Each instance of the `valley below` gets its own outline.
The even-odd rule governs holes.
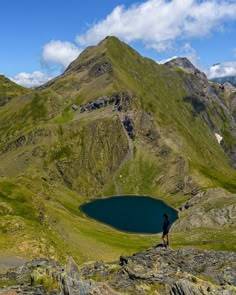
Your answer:
[[[0,77],[0,294],[171,294],[235,294],[236,279],[235,275],[236,201],[236,88],[208,80],[204,73],[197,69],[185,58],[178,58],[162,65],[143,57],[126,44],[115,37],[108,37],[95,46],[89,47],[74,61],[70,64],[63,74],[35,89],[27,89],[17,85],[5,77]],[[156,247],[161,241],[161,231],[153,231],[148,234],[123,232],[88,217],[81,211],[81,206],[95,200],[118,195],[150,196],[163,202],[178,212],[178,219],[173,223],[170,233],[170,248]],[[135,207],[130,203],[125,206],[128,213]]]

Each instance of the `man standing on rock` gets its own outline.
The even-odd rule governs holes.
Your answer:
[[[163,232],[162,239],[164,243],[165,248],[166,247],[169,246],[169,239],[168,235],[169,231],[169,227],[170,223],[168,215],[166,213],[162,216],[164,217],[163,228]]]

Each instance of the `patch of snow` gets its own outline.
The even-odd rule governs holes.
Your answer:
[[[216,138],[219,144],[220,144],[223,138],[222,136],[217,133],[215,133]]]

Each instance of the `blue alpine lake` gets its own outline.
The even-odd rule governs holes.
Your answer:
[[[97,199],[85,204],[80,207],[82,212],[88,216],[96,220],[119,230],[132,233],[139,233],[152,234],[162,232],[163,216],[164,213],[168,214],[171,224],[178,218],[178,214],[176,210],[170,207],[160,200],[145,196],[116,196],[108,198]]]

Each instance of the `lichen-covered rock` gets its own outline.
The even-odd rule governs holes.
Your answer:
[[[14,277],[17,285],[3,289],[4,293],[16,290],[26,295],[33,294],[84,295],[98,295],[137,294],[194,295],[232,295],[236,294],[236,254],[232,252],[202,251],[189,248],[175,251],[161,247],[153,247],[143,252],[134,254],[131,256],[121,256],[120,261],[112,262],[98,262],[88,263],[78,266],[71,257],[68,259],[66,269],[55,261],[47,259],[36,259],[28,263],[22,268],[14,271]],[[13,272],[8,272],[5,277],[10,278]]]
[[[236,290],[236,257],[235,253],[231,252],[201,251],[188,248],[182,250],[174,251],[160,247],[155,247],[141,253],[137,253],[132,256],[125,257],[121,255],[120,262],[114,263],[102,263],[99,265],[91,264],[82,266],[81,271],[82,275],[86,278],[95,278],[104,281],[109,285],[122,293],[131,294],[149,294],[151,290],[157,294],[172,294],[176,295],[189,294],[195,295],[202,294],[235,294]],[[227,277],[224,273],[228,273]]]

